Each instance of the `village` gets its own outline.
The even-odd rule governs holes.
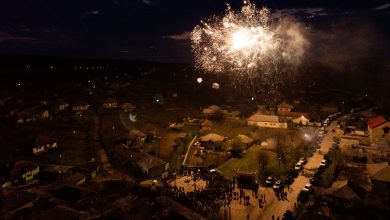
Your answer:
[[[311,219],[315,218],[330,219],[340,216],[365,216],[368,210],[380,219],[389,212],[390,184],[390,149],[389,134],[390,122],[372,106],[363,105],[352,108],[342,101],[313,105],[301,100],[283,100],[275,104],[259,104],[250,99],[239,105],[197,103],[199,107],[184,105],[176,91],[139,93],[147,78],[124,80],[93,79],[74,84],[66,91],[60,93],[44,92],[41,99],[32,98],[26,90],[21,89],[18,95],[1,95],[2,125],[1,171],[0,175],[1,195],[1,219],[53,219],[63,214],[71,219],[154,218],[161,219],[179,216],[185,219],[204,219],[214,217],[224,219]],[[215,196],[205,198],[197,197],[205,192]],[[364,103],[364,96],[359,98]]]

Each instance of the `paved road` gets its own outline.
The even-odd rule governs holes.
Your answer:
[[[326,126],[326,130],[328,130],[327,134],[324,137],[321,143],[320,149],[315,152],[312,157],[308,158],[308,161],[306,165],[304,166],[305,170],[310,170],[317,169],[323,158],[323,155],[327,153],[331,147],[333,142],[334,131],[333,133],[332,130],[332,129],[336,129],[337,124],[337,120],[334,120],[327,128]]]
[[[286,210],[294,210],[295,203],[297,202],[297,197],[299,193],[306,183],[309,183],[309,179],[303,175],[299,175],[295,180],[291,186],[293,192],[288,192],[286,188],[285,191],[288,193],[287,198],[289,200],[278,200],[273,191],[272,188],[268,188],[262,187],[259,190],[259,195],[264,194],[266,199],[266,203],[263,208],[259,208],[258,203],[252,195],[251,191],[245,189],[245,193],[250,196],[250,206],[245,206],[240,204],[238,200],[233,200],[231,207],[231,219],[246,219],[249,213],[249,219],[272,219],[272,215],[276,220],[279,215],[280,219]],[[327,128],[326,126],[327,133],[324,137],[321,143],[320,149],[321,153],[318,151],[315,152],[312,157],[308,158],[308,162],[304,167],[305,171],[310,170],[314,170],[318,168],[320,163],[323,158],[323,154],[328,152],[332,145],[334,133],[331,130],[336,128],[337,121],[333,121]]]

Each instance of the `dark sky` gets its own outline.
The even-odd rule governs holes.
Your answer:
[[[188,39],[188,34],[199,21],[214,14],[222,14],[225,9],[225,3],[231,3],[234,9],[240,7],[241,1],[211,0],[1,0],[0,5],[0,54],[22,54],[90,58],[120,58],[169,62],[191,62],[192,56]],[[385,43],[387,43],[390,1],[378,0],[271,0],[257,1],[253,0],[258,6],[268,6],[276,16],[290,14],[297,16],[304,25],[314,25],[314,28],[321,28],[330,32],[337,22],[347,19],[357,27],[362,23],[367,26],[372,26],[376,33],[385,38]]]

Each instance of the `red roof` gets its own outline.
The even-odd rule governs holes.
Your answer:
[[[368,122],[368,126],[371,128],[374,128],[386,122],[386,119],[381,116],[377,117],[374,119]]]

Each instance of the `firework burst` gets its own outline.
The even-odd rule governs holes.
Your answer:
[[[271,21],[270,16],[270,11],[266,8],[258,9],[255,4],[244,0],[244,4],[240,11],[235,11],[228,5],[224,16],[213,16],[194,28],[191,39],[192,41],[192,47],[195,57],[195,63],[197,68],[208,72],[217,73],[230,73],[247,78],[251,78],[261,75],[263,76],[280,72],[281,66],[292,65],[296,65],[300,60],[304,52],[305,40],[296,25],[278,20]]]

